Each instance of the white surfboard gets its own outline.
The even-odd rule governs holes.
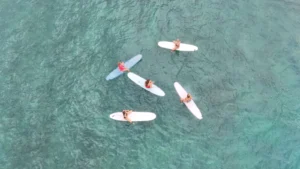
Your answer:
[[[150,121],[155,119],[156,118],[156,114],[155,114],[151,112],[132,112],[132,113],[127,116],[131,119],[130,120],[137,122],[140,121]],[[122,112],[116,112],[111,114],[110,113],[110,118],[118,121],[126,121],[128,120],[124,119],[123,114]]]
[[[201,113],[199,109],[193,100],[189,101],[191,102],[185,103],[184,101],[184,103],[193,115],[197,118],[201,120],[203,118]],[[188,94],[182,86],[177,82],[176,83],[175,81],[174,86],[177,92],[181,99],[185,98],[187,95]]]
[[[135,83],[144,89],[156,95],[161,96],[165,96],[165,95],[164,91],[155,85],[153,83],[152,88],[146,88],[145,85],[146,79],[143,78],[135,74],[136,73],[129,72],[127,75],[129,78],[130,79]]]
[[[197,51],[198,49],[198,47],[193,45],[188,44],[180,43],[180,47],[176,50],[181,51]],[[173,42],[163,41],[159,41],[158,43],[158,47],[159,46],[163,48],[170,49],[172,50],[174,47],[175,46]]]

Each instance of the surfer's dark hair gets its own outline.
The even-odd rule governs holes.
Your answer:
[[[150,79],[147,79],[145,82],[146,85],[148,85],[150,81]]]

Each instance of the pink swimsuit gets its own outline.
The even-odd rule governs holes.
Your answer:
[[[126,70],[125,66],[123,65],[119,65],[118,67],[121,72],[122,70],[122,72]]]

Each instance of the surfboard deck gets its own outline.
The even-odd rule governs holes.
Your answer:
[[[145,121],[150,121],[155,119],[156,118],[156,114],[151,112],[133,112],[127,116],[134,122]],[[122,112],[117,112],[110,114],[110,116],[109,117],[114,120],[121,121],[126,121],[128,120],[124,119],[123,114]]]
[[[146,79],[145,79],[134,73],[130,72],[127,75],[129,79],[133,81],[136,84],[146,90],[156,95],[161,96],[165,96],[165,92],[157,86],[154,84],[153,83],[152,88],[146,88],[145,85]]]
[[[199,109],[193,100],[189,101],[191,102],[185,103],[184,101],[184,103],[191,113],[197,118],[201,120],[203,118],[201,113]],[[186,91],[178,82],[175,82],[174,85],[176,91],[181,99],[186,97],[188,93]]]
[[[198,49],[198,47],[193,45],[188,44],[180,43],[180,47],[176,50],[181,51],[197,51]],[[175,46],[173,42],[163,41],[159,41],[158,43],[158,47],[159,45],[160,47],[172,50],[174,47]]]
[[[129,69],[133,67],[135,65],[142,59],[142,55],[140,54],[139,54],[135,56],[125,62],[124,63],[125,67]],[[107,81],[116,78],[124,73],[125,72],[120,71],[118,68],[118,67],[112,71],[106,78]]]

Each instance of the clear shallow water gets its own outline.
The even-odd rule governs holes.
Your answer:
[[[0,7],[0,90],[0,164],[2,169],[47,169],[138,168],[149,169],[174,168],[237,169],[244,168],[297,169],[300,165],[299,103],[300,95],[300,4],[297,0],[215,1],[143,1],[70,1],[66,0],[54,1],[22,1],[0,0]],[[124,75],[112,81],[105,81],[105,77],[116,67],[116,62],[129,59],[139,53],[143,54],[143,60],[131,70],[143,77],[153,79],[166,93],[165,97],[157,97],[134,84]],[[157,119],[152,122],[131,124],[109,120],[109,114],[123,109],[131,109],[139,111],[151,111],[157,113]],[[181,104],[173,86],[174,81],[180,82],[193,96],[203,115],[203,120],[199,121]],[[191,53],[173,53],[156,45],[161,39],[170,41],[179,37],[182,42],[198,45],[199,51]]]

